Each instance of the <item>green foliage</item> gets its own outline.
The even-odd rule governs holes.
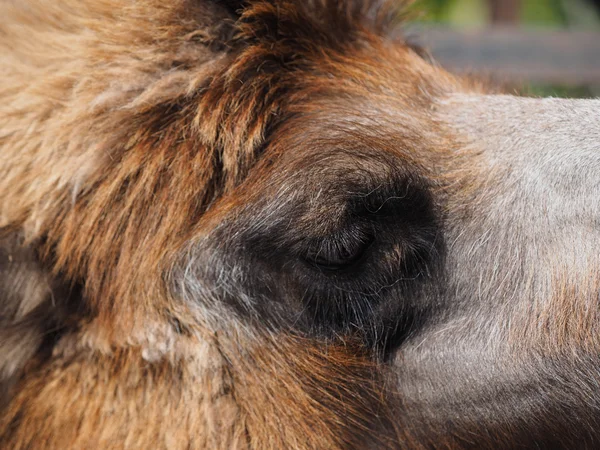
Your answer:
[[[523,0],[520,16],[523,23],[532,25],[555,26],[565,26],[566,20],[562,5],[560,0]]]
[[[488,21],[489,15],[489,8],[487,0],[417,0],[414,6],[415,10],[424,12],[418,16],[420,20],[447,23],[462,26],[484,25]],[[522,23],[533,25],[564,26],[566,20],[561,0],[522,0],[520,15]]]
[[[596,98],[599,93],[592,88],[587,86],[568,86],[529,84],[518,90],[524,95],[536,97],[548,97],[571,98]]]

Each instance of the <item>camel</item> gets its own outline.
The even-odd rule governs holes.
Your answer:
[[[599,198],[600,140],[600,101],[526,98],[505,94],[489,84],[448,73],[418,48],[396,38],[405,3],[373,0],[58,0],[3,0],[0,4],[0,364],[0,447],[8,449],[434,449],[595,448],[600,445],[600,313]]]

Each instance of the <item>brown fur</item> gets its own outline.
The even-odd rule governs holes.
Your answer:
[[[346,179],[349,191],[369,177],[383,186],[400,177],[418,192],[405,200],[418,211],[406,219],[403,231],[415,237],[416,244],[397,247],[387,257],[391,263],[414,253],[421,270],[412,277],[440,277],[435,259],[443,260],[437,235],[447,215],[456,227],[482,199],[480,193],[495,183],[475,150],[434,114],[438,99],[453,93],[481,93],[484,87],[456,78],[421,58],[416,50],[388,36],[400,11],[392,2],[340,0],[218,2],[210,1],[29,0],[0,2],[0,47],[3,81],[0,91],[0,228],[2,235],[0,262],[0,447],[15,449],[92,448],[499,448],[527,442],[529,433],[485,421],[481,427],[469,416],[461,426],[429,420],[427,412],[410,414],[410,405],[397,385],[396,368],[382,357],[397,335],[397,302],[382,302],[371,322],[355,303],[335,305],[352,318],[308,319],[285,266],[271,277],[262,259],[243,264],[255,241],[240,241],[238,236],[273,227],[288,216],[300,236],[322,237],[332,233],[346,211],[327,189]],[[565,307],[565,298],[597,292],[597,282],[572,293],[572,283],[558,272],[550,291],[551,302],[524,313],[539,320],[510,330],[510,342],[521,342],[525,336],[555,351],[556,334],[565,333],[567,341],[598,319],[590,310],[562,323],[550,320]],[[430,288],[405,284],[402,301],[416,312],[407,337],[437,304],[410,304]],[[369,345],[383,333],[383,351]],[[261,288],[276,300],[264,305]],[[281,247],[294,251],[296,242],[286,241]],[[300,212],[290,209],[296,204],[308,205]]]
[[[51,362],[31,362],[23,373],[21,384],[1,422],[2,445],[16,448],[154,447],[179,448],[295,447],[300,448],[344,447],[372,432],[371,421],[389,423],[379,405],[368,360],[356,359],[345,349],[305,350],[291,340],[289,346],[268,337],[258,338],[260,354],[239,356],[231,343],[223,344],[235,353],[219,355],[212,347],[205,356],[214,368],[194,374],[193,351],[175,350],[170,362],[144,363],[138,342],[149,322],[162,323],[170,306],[158,275],[173,250],[181,246],[208,205],[221,193],[232,189],[249,168],[272,114],[284,114],[284,107],[263,97],[265,87],[277,83],[289,96],[302,89],[268,72],[240,92],[238,73],[249,73],[261,64],[262,44],[232,57],[223,48],[229,31],[211,25],[226,14],[215,7],[185,2],[165,8],[149,1],[125,6],[115,1],[28,5],[2,4],[5,28],[3,41],[7,83],[2,88],[3,106],[2,149],[5,160],[0,183],[3,226],[23,229],[28,243],[44,237],[44,261],[65,280],[84,280],[90,320],[80,324],[54,348]],[[32,343],[20,342],[20,357],[25,358],[38,346],[39,338]],[[355,405],[339,398],[338,389],[353,393]],[[236,40],[251,39],[256,30],[248,26]],[[272,14],[264,4],[252,11],[256,16]],[[75,342],[68,351],[60,351],[67,341]],[[331,414],[339,402],[340,416]],[[143,218],[145,225],[140,229],[136,217]],[[385,434],[372,439],[385,443]]]

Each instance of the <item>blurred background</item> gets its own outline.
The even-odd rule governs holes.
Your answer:
[[[540,96],[600,97],[600,0],[416,0],[409,16],[411,20],[406,32],[409,38],[429,50],[442,65],[454,71],[488,77],[521,94]]]

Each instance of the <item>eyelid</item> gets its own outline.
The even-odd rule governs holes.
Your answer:
[[[311,243],[307,249],[305,258],[310,264],[326,270],[340,270],[353,265],[359,261],[363,256],[366,250],[370,247],[374,240],[374,234],[360,227],[353,227],[328,236]]]

